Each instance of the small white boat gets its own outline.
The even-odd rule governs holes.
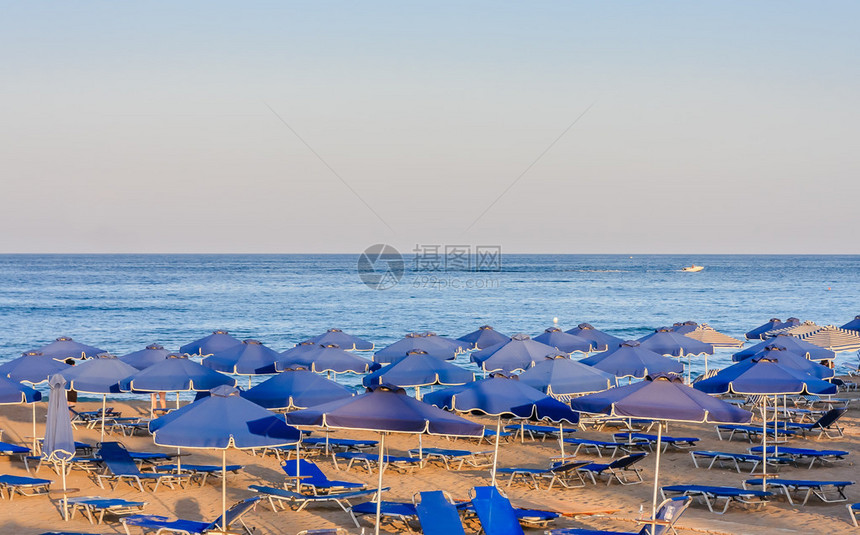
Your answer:
[[[705,266],[700,266],[693,264],[693,265],[686,267],[682,268],[683,273],[684,272],[698,272],[703,270]]]

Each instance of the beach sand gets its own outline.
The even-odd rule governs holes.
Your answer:
[[[504,479],[499,483],[515,505],[569,512],[618,510],[604,517],[560,518],[550,526],[639,531],[635,519],[650,512],[655,457],[651,455],[641,463],[645,483],[625,486],[601,483],[578,489],[557,488],[535,490],[518,483],[506,489]],[[678,523],[679,533],[773,534],[778,533],[856,533],[843,503],[824,504],[813,497],[807,506],[790,506],[781,498],[756,513],[733,505],[725,515],[712,514],[701,504],[695,502]],[[68,487],[80,489],[69,494],[79,496],[104,496],[146,501],[145,513],[210,521],[220,514],[220,479],[211,479],[204,487],[193,485],[177,491],[161,486],[157,493],[141,493],[123,482],[116,490],[103,489],[80,472],[74,470],[67,480]],[[99,533],[123,533],[121,524],[112,521],[93,526],[82,516],[63,523],[56,502],[62,494],[53,492],[51,496],[19,497],[0,501],[0,533],[28,535],[57,530]],[[459,499],[467,499],[470,487],[489,484],[489,469],[453,471],[432,464],[408,474],[387,469],[384,481],[392,489],[383,496],[387,500],[410,500],[417,491],[444,489]],[[272,512],[263,501],[245,520],[261,534],[294,534],[302,530],[338,526],[358,534],[348,515],[334,504],[313,504],[301,512],[288,511]],[[842,420],[847,434],[844,439],[791,439],[790,446],[850,450],[849,458],[829,467],[804,468],[786,467],[780,471],[781,477],[828,480],[856,480],[860,474],[855,463],[860,461],[857,408],[853,406]],[[274,456],[255,456],[246,451],[228,450],[227,462],[246,466],[239,475],[228,475],[228,499],[230,503],[256,494],[246,489],[251,484],[283,485],[285,478]],[[670,451],[661,458],[660,485],[689,483],[739,486],[748,476],[727,468],[695,469],[688,452]],[[546,467],[549,458],[559,454],[557,441],[502,443],[500,466]],[[743,440],[718,441],[713,425],[669,424],[668,435],[701,437],[698,448],[743,452],[752,445]],[[0,424],[5,442],[27,444],[31,429],[31,408],[22,406],[5,406],[0,413]],[[337,472],[329,457],[316,460],[331,478],[360,481],[374,488],[378,477],[359,468]],[[491,445],[461,440],[451,442],[442,437],[424,436],[423,446],[467,448],[475,451],[491,449]],[[154,446],[151,437],[110,435],[106,440],[119,440],[135,451],[176,451]],[[418,436],[393,435],[385,440],[394,455],[418,446]],[[182,463],[220,464],[220,451],[188,451],[192,453]],[[125,415],[148,415],[148,403],[109,403]],[[1,474],[27,475],[21,462],[0,460]],[[76,440],[93,443],[99,440],[99,430],[79,428],[75,433]],[[379,439],[374,432],[334,432],[335,437]],[[611,432],[579,431],[578,437],[611,440]],[[37,476],[54,480],[53,489],[61,488],[59,476],[44,467]],[[860,485],[847,488],[848,503],[860,502]],[[38,433],[44,433],[45,404],[37,405]],[[405,532],[402,526],[382,525],[385,533]],[[98,403],[78,403],[79,410],[100,408]],[[495,426],[495,419],[477,418],[488,426]],[[842,393],[840,397],[858,397],[857,393]],[[542,533],[543,529],[526,529],[526,533]],[[580,454],[581,459],[595,459],[593,455]],[[370,528],[367,518],[361,524]]]

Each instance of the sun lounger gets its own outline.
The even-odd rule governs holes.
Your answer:
[[[154,469],[159,472],[189,474],[192,480],[196,479],[200,481],[201,486],[205,484],[209,476],[216,477],[220,477],[226,467],[226,472],[236,474],[245,467],[241,465],[227,465],[223,468],[221,465],[175,464],[168,464],[164,465],[159,465]]]
[[[823,436],[830,438],[842,437],[844,433],[843,429],[838,425],[838,421],[845,413],[847,409],[843,408],[830,409],[814,423],[786,423],[788,430],[799,430],[805,439],[808,433],[816,433],[818,440]]]
[[[768,487],[780,490],[790,504],[795,505],[796,498],[792,498],[792,493],[799,494],[803,493],[803,500],[800,505],[805,505],[811,496],[815,496],[825,503],[848,501],[844,491],[847,486],[854,485],[854,481],[827,481],[805,480],[771,479],[767,483]],[[744,488],[751,487],[761,487],[764,481],[760,478],[744,481]]]
[[[715,426],[720,440],[731,440],[736,434],[745,437],[750,443],[759,441],[762,431],[762,426],[756,426],[736,424],[723,424]],[[782,436],[788,436],[797,434],[797,430],[782,428],[776,432]],[[775,432],[771,425],[765,431],[769,437],[773,437]],[[723,433],[728,433],[728,438],[724,438]]]
[[[102,409],[91,411],[77,411],[69,406],[69,410],[72,414],[71,423],[74,428],[78,424],[84,424],[88,427],[91,427],[102,420]],[[121,413],[114,411],[113,407],[106,407],[104,411],[105,419],[113,417],[121,417]]]
[[[495,444],[495,438],[497,433],[495,428],[489,429],[490,428],[485,428],[482,436],[478,440],[479,444],[483,442],[490,444]],[[499,434],[500,441],[505,441],[512,437],[513,433],[502,430]]]
[[[361,440],[337,438],[329,437],[327,443],[330,451],[364,451],[378,446],[378,441],[374,440]],[[326,446],[326,437],[307,437],[302,440],[302,446],[308,448],[324,449]]]
[[[724,467],[726,463],[741,474],[741,464],[750,464],[751,466],[749,473],[754,473],[763,461],[763,457],[758,454],[753,454],[726,452],[707,450],[699,450],[690,452],[691,457],[695,466],[699,468],[699,459],[710,459],[710,462],[706,468],[711,469],[715,464],[720,467]],[[794,462],[791,457],[770,455],[767,458],[768,465],[777,468],[781,465]]]
[[[539,479],[549,479],[548,491],[552,489],[553,485],[557,482],[566,488],[576,488],[585,486],[585,482],[581,474],[578,469],[587,465],[593,464],[588,461],[574,461],[561,464],[547,469],[515,467],[499,468],[497,474],[505,474],[510,476],[506,486],[509,488],[514,481],[518,480],[533,484],[535,489],[540,489]]]
[[[278,511],[278,504],[282,510],[290,506],[297,506],[296,511],[300,511],[312,503],[334,502],[348,514],[351,506],[350,500],[356,498],[373,497],[377,493],[376,489],[368,489],[357,491],[323,495],[316,495],[304,494],[278,488],[256,485],[250,485],[250,490],[260,493],[262,497],[267,499],[273,511]],[[390,487],[384,487],[382,491],[387,491]],[[355,527],[360,527],[357,522]]]
[[[339,470],[338,460],[346,460],[347,464],[345,470],[349,470],[355,463],[360,463],[366,468],[368,472],[371,472],[378,462],[378,454],[367,452],[339,452],[334,455],[335,465]],[[421,459],[411,457],[384,455],[383,462],[386,468],[392,468],[402,470],[410,470],[416,467],[420,467],[422,463]]]
[[[564,438],[563,441],[566,444],[571,444],[577,446],[570,455],[576,456],[581,448],[586,451],[593,450],[599,457],[603,457],[604,452],[611,452],[610,458],[614,458],[619,451],[624,451],[625,447],[629,446],[629,443],[612,442],[577,438]]]
[[[521,439],[527,436],[532,440],[540,439],[542,442],[549,438],[557,440],[560,432],[559,427],[554,426],[527,424],[513,424],[505,426],[505,431],[513,432],[515,438],[519,435]],[[575,433],[577,429],[564,428],[562,433],[565,435]]]
[[[48,493],[52,482],[51,480],[9,475],[0,475],[0,497],[5,499],[8,495],[10,502],[16,494],[23,496],[30,496],[43,495]]]
[[[670,446],[680,450],[685,450],[696,446],[696,443],[701,439],[693,437],[682,437],[662,436],[661,441],[663,445],[663,452],[667,451]],[[616,441],[623,442],[646,442],[649,446],[649,450],[653,451],[653,445],[655,445],[658,437],[654,434],[632,432],[630,433],[616,433],[613,435]]]
[[[25,468],[28,468],[28,456],[31,450],[26,447],[4,442],[0,442],[0,456],[7,456],[11,459],[12,456],[16,456],[25,463]]]
[[[120,444],[116,442],[103,442],[98,454],[110,474],[95,474],[97,483],[104,489],[104,480],[109,481],[112,489],[121,481],[125,480],[132,484],[136,484],[142,493],[145,489],[144,482],[154,482],[153,492],[157,491],[159,485],[162,481],[173,490],[175,482],[181,486],[190,479],[190,474],[142,473],[128,451]]]
[[[108,498],[96,496],[94,497],[71,497],[67,498],[70,514],[68,519],[73,519],[78,510],[88,519],[91,524],[102,524],[106,514],[117,516],[132,514],[143,510],[147,502],[132,501],[116,498]]]
[[[712,513],[724,514],[732,502],[736,502],[751,505],[756,508],[764,507],[768,502],[767,497],[772,496],[771,492],[764,491],[722,486],[688,485],[673,485],[660,488],[664,499],[672,495],[678,495],[694,497],[700,497]],[[718,510],[717,502],[724,499],[722,510]]]
[[[858,524],[857,515],[860,514],[860,503],[851,504],[847,505],[848,510],[853,524],[856,527],[860,527]]]
[[[483,468],[492,466],[493,459],[492,457],[494,451],[490,450],[474,452],[469,450],[462,450],[439,448],[423,448],[419,450],[418,448],[409,450],[409,455],[413,457],[423,456],[421,461],[437,461],[443,464],[446,469],[450,470],[452,465],[456,465],[455,470],[461,470],[464,465],[475,468]]]
[[[525,535],[508,498],[502,496],[496,487],[485,486],[474,488],[474,496],[471,501],[471,506],[474,510],[485,533],[496,535]]]
[[[812,468],[816,462],[825,465],[844,459],[850,452],[841,450],[820,450],[805,448],[798,448],[782,446],[770,446],[766,447],[769,454],[778,454],[782,456],[790,457],[797,466],[801,462],[809,461],[808,469]],[[749,452],[760,454],[762,451],[762,446],[751,447]]]
[[[120,519],[127,534],[130,535],[129,526],[137,526],[143,529],[156,531],[159,535],[163,533],[173,533],[191,535],[201,535],[212,531],[221,530],[222,524],[222,517],[218,517],[215,521],[209,523],[182,519],[170,520],[166,517],[150,515],[133,515]],[[242,517],[255,508],[260,498],[255,496],[238,502],[226,511],[225,517],[228,530],[236,523],[240,524],[247,535],[252,535],[252,531],[244,522]]]
[[[664,535],[668,533],[677,534],[674,525],[691,503],[691,498],[687,496],[681,496],[664,500],[660,505],[656,515],[656,523],[652,523],[649,519],[636,520],[644,525],[639,532],[620,532],[571,528],[547,531],[546,535]]]
[[[401,522],[407,532],[412,533],[409,521],[417,517],[416,509],[413,503],[409,502],[404,502],[382,501],[380,505],[380,520],[386,520],[397,528],[396,521]],[[349,512],[353,519],[354,523],[359,524],[358,519],[359,516],[373,516],[375,521],[375,517],[377,510],[377,505],[376,501],[367,501],[350,507]],[[398,528],[398,532],[403,531]]]
[[[609,463],[590,463],[577,469],[581,472],[589,475],[593,483],[596,484],[597,480],[596,478],[604,474],[608,474],[607,486],[614,480],[616,480],[623,485],[637,484],[642,482],[641,468],[634,466],[649,454],[645,453],[636,453],[624,456]]]
[[[457,508],[443,491],[420,492],[420,500],[415,505],[416,513],[424,535],[465,535],[465,531]],[[415,496],[412,501],[416,501]]]
[[[349,535],[348,531],[342,528],[324,528],[320,529],[303,530],[296,535]]]
[[[363,489],[367,486],[363,483],[346,481],[334,480],[329,479],[316,464],[305,459],[284,461],[281,465],[288,479],[299,480],[300,489],[305,488],[309,490],[314,494],[326,494],[351,491]],[[294,483],[291,488],[296,488]]]
[[[145,435],[149,435],[149,420],[145,420],[138,417],[126,417],[122,418],[112,418],[106,419],[106,426],[105,431],[110,434],[117,432],[124,436],[133,436],[135,432],[139,432]]]

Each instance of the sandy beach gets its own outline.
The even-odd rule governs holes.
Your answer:
[[[639,531],[635,520],[649,511],[654,467],[653,454],[641,463],[645,483],[625,486],[601,483],[577,489],[552,488],[536,490],[519,483],[507,488],[505,479],[498,482],[515,505],[566,512],[618,511],[609,515],[558,519],[550,526]],[[825,504],[814,498],[806,506],[792,506],[779,498],[757,513],[733,505],[725,515],[711,514],[703,504],[694,503],[679,522],[680,533],[747,534],[798,533],[854,533],[844,503]],[[212,521],[220,512],[220,480],[212,479],[202,487],[195,484],[182,489],[159,488],[158,493],[142,493],[124,483],[113,490],[103,489],[81,472],[73,471],[67,481],[71,496],[107,496],[147,502],[145,513]],[[62,494],[53,492],[50,496],[22,497],[0,501],[0,524],[3,532],[28,535],[57,530],[99,533],[122,533],[122,525],[112,519],[103,525],[93,525],[79,516],[67,523],[62,521],[56,502]],[[467,499],[470,487],[489,484],[489,469],[452,471],[431,464],[408,474],[389,469],[385,473],[385,485],[391,487],[383,499],[409,501],[417,491],[445,489],[456,499]],[[348,515],[333,504],[314,504],[301,512],[290,511],[272,512],[263,501],[245,520],[260,533],[296,533],[306,528],[341,527],[357,533]],[[850,450],[848,458],[828,467],[785,467],[780,470],[781,477],[828,480],[857,479],[856,459],[860,457],[857,411],[855,407],[844,416],[845,437],[840,439],[791,439],[789,446]],[[227,462],[246,466],[238,475],[228,475],[228,500],[232,502],[255,495],[247,487],[252,484],[283,485],[285,477],[275,457],[228,449]],[[670,449],[662,458],[660,485],[690,483],[739,486],[748,476],[727,468],[695,469],[688,453]],[[502,442],[500,466],[547,467],[550,458],[559,454],[557,441],[527,441]],[[712,425],[670,424],[668,435],[700,437],[698,449],[744,452],[752,445],[743,440],[719,441]],[[0,422],[4,441],[27,445],[31,431],[31,408],[20,406],[5,407]],[[377,475],[360,468],[337,471],[330,457],[316,457],[316,461],[330,477],[362,482],[375,487]],[[442,437],[424,436],[423,447],[458,447],[479,451],[491,449],[491,445],[461,440],[451,442]],[[110,435],[107,440],[119,440],[133,451],[171,451],[154,446],[151,437]],[[407,450],[417,447],[417,436],[393,435],[387,440],[393,454],[407,455]],[[215,451],[197,451],[183,458],[183,463],[218,464],[221,456]],[[149,407],[145,402],[111,403],[122,414],[146,416]],[[22,462],[3,460],[0,469],[2,474],[27,475]],[[79,427],[75,434],[76,440],[92,443],[99,441],[99,430]],[[611,431],[601,432],[578,430],[577,437],[611,440]],[[333,432],[334,437],[376,439],[375,433]],[[43,467],[37,476],[54,479],[53,489],[60,489],[60,477]],[[860,501],[860,488],[847,487],[848,503]],[[46,405],[37,405],[38,430],[42,433]],[[405,532],[404,526],[384,524],[383,530],[390,533]],[[79,409],[98,409],[97,403],[79,403]],[[477,418],[488,426],[494,426],[495,420]],[[840,397],[858,398],[857,393],[841,393]],[[596,456],[579,452],[582,459],[592,459]],[[544,530],[526,528],[526,533],[540,533]],[[362,526],[371,527],[369,519],[363,519]]]

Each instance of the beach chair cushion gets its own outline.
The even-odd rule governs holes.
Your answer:
[[[313,490],[314,493],[319,493],[319,491],[332,492],[354,489],[362,489],[366,487],[364,483],[334,480],[330,480],[315,463],[304,459],[290,460],[282,463],[282,468],[288,478],[299,478],[299,483],[301,487],[307,487]]]
[[[508,499],[500,494],[495,486],[474,487],[474,498],[470,501],[484,531],[489,534],[498,535],[525,535],[513,507]]]
[[[809,460],[808,470],[812,468],[817,461],[822,465],[843,459],[850,454],[848,451],[840,450],[819,450],[807,448],[800,448],[781,446],[770,446],[766,447],[769,454],[775,454],[778,452],[780,456],[790,457],[796,465],[801,461]],[[761,454],[762,450],[762,446],[751,447],[749,452]]]
[[[443,491],[420,492],[420,502],[415,507],[416,513],[424,535],[465,535],[465,531],[456,506],[449,501]]]

